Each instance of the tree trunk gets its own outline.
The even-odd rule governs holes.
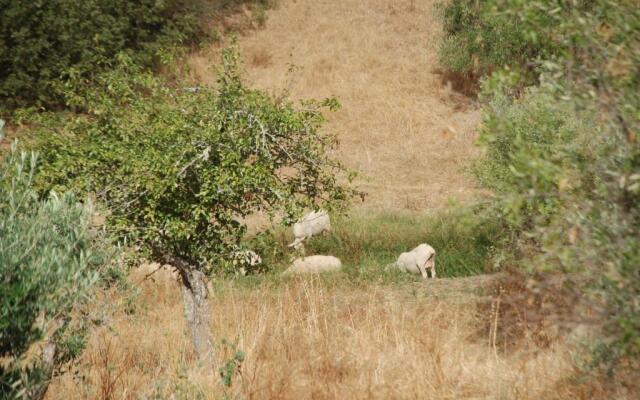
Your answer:
[[[191,334],[195,352],[199,360],[205,362],[213,362],[213,344],[210,333],[209,326],[209,315],[210,311],[208,299],[208,291],[205,274],[200,271],[192,269],[187,271],[181,271],[183,282],[182,289],[185,315]]]
[[[208,300],[208,294],[207,279],[205,274],[193,265],[181,258],[164,252],[158,247],[152,246],[155,257],[159,260],[176,268],[180,275],[182,283],[182,290],[185,315],[192,338],[195,353],[199,361],[204,363],[208,363],[213,367],[214,359],[214,349],[209,327],[209,320],[210,310]]]
[[[39,362],[36,366],[38,377],[35,381],[35,385],[27,390],[27,398],[37,400],[44,398],[54,373],[56,367],[55,362],[55,357],[57,350],[57,345],[54,339],[55,332],[60,329],[65,325],[65,321],[60,318],[53,321],[55,327],[49,336],[41,354]]]

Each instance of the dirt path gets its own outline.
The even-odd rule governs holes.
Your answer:
[[[360,185],[369,195],[363,207],[374,208],[420,210],[436,208],[446,205],[450,200],[468,201],[476,192],[472,180],[464,170],[478,150],[473,145],[475,137],[474,129],[480,121],[479,112],[465,99],[449,90],[437,73],[437,46],[440,29],[434,8],[434,1],[394,0],[282,0],[277,8],[269,11],[266,27],[239,38],[239,43],[246,65],[246,76],[252,86],[279,93],[287,88],[294,99],[336,96],[344,107],[330,116],[325,129],[338,135],[340,142],[338,156],[348,167],[361,172]],[[208,66],[218,63],[218,49],[212,47],[191,58],[190,63],[198,80],[212,83],[214,76]]]

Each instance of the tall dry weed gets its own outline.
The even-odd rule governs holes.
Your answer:
[[[254,290],[241,289],[222,283],[213,295],[212,330],[220,344],[225,338],[245,354],[230,387],[223,385],[217,373],[211,373],[211,366],[198,365],[192,357],[180,302],[178,287],[171,276],[162,272],[154,274],[155,281],[144,281],[134,317],[124,313],[114,316],[110,325],[93,335],[78,367],[82,380],[70,372],[53,382],[48,393],[48,399],[77,398],[182,398],[218,398],[223,395],[251,399],[350,398],[420,398],[443,399],[481,398],[539,398],[564,379],[569,379],[574,371],[571,361],[571,347],[562,341],[553,342],[541,348],[535,344],[511,348],[506,352],[496,352],[489,341],[475,334],[489,316],[477,313],[473,295],[461,301],[452,298],[417,295],[407,288],[390,288],[372,284],[366,287],[348,288],[327,287],[318,278],[296,278],[277,289],[261,288]],[[221,366],[233,355],[235,348],[219,345],[217,366]]]

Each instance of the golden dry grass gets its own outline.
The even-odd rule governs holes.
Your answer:
[[[197,365],[191,356],[178,287],[168,272],[160,271],[140,285],[142,291],[136,301],[136,314],[116,313],[107,324],[94,332],[77,367],[78,375],[68,373],[54,380],[49,389],[47,399],[92,398],[132,399],[147,398],[220,398],[225,394],[235,398],[258,399],[391,399],[410,398],[433,399],[528,399],[551,398],[557,385],[573,373],[568,345],[558,342],[545,349],[527,345],[505,355],[491,347],[489,338],[478,335],[478,326],[487,322],[488,315],[477,315],[472,296],[459,301],[416,294],[408,288],[392,288],[373,285],[363,288],[330,289],[314,278],[293,280],[279,289],[242,290],[226,284],[214,291],[212,329],[217,339],[226,338],[234,342],[247,356],[231,388],[225,388],[217,375]],[[232,349],[220,348],[218,364],[230,357]],[[130,276],[133,282],[139,282],[146,271],[140,270]],[[109,301],[119,301],[115,294]]]
[[[451,198],[466,202],[479,192],[464,169],[477,153],[474,143],[476,136],[474,131],[480,120],[479,112],[469,100],[451,91],[437,72],[438,66],[436,54],[440,26],[433,8],[435,1],[393,0],[281,0],[277,8],[269,12],[265,28],[240,36],[238,43],[246,63],[246,76],[251,86],[268,90],[278,94],[287,89],[293,99],[337,97],[344,107],[330,116],[325,130],[338,136],[340,143],[337,156],[350,168],[361,172],[360,187],[369,193],[365,208],[420,210],[444,207]],[[210,68],[218,62],[219,48],[215,45],[190,57],[189,62],[194,78],[202,82],[213,84],[216,75]]]
[[[485,307],[476,307],[476,299],[467,288],[444,280],[430,285],[383,286],[373,283],[327,285],[315,278],[292,280],[276,289],[264,285],[249,291],[224,282],[212,292],[212,330],[217,340],[230,339],[247,355],[231,388],[224,388],[217,373],[197,364],[192,356],[177,283],[165,270],[140,283],[147,271],[139,269],[128,278],[140,289],[133,314],[127,314],[121,306],[92,335],[75,369],[54,379],[47,394],[48,399],[94,398],[101,399],[193,398],[300,399],[513,399],[591,398],[591,393],[568,383],[575,372],[571,357],[574,349],[561,337],[542,347],[526,341],[502,351],[492,346],[486,327],[501,323]],[[324,129],[339,136],[338,158],[364,174],[359,182],[370,195],[364,206],[369,209],[412,210],[440,208],[453,198],[465,202],[479,193],[463,170],[478,151],[473,145],[479,114],[470,101],[452,92],[437,73],[436,49],[440,27],[433,13],[433,1],[394,0],[281,0],[278,8],[269,12],[266,28],[240,36],[239,43],[246,62],[246,76],[252,85],[278,94],[287,89],[294,99],[336,95],[344,107],[332,116]],[[219,47],[213,46],[190,57],[188,61],[195,79],[213,85],[216,76],[210,67],[218,63]],[[231,357],[233,349],[219,346],[217,357],[218,366]],[[109,292],[104,300],[108,304],[122,304],[123,294]],[[424,295],[443,287],[445,294],[438,296]]]

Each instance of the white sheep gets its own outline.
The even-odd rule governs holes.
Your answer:
[[[293,225],[294,242],[288,245],[298,250],[303,243],[303,241],[313,236],[322,234],[323,233],[331,231],[330,217],[325,210],[319,210],[317,211],[313,211],[309,213]]]
[[[328,272],[341,270],[342,264],[338,257],[322,255],[314,255],[294,260],[291,266],[287,270],[283,272],[283,275]]]
[[[436,251],[429,245],[425,243],[419,245],[409,252],[401,253],[396,262],[396,265],[401,271],[416,274],[420,273],[424,279],[428,278],[427,270],[431,270],[431,278],[436,278],[436,272],[435,261]]]
[[[248,272],[247,268],[250,268],[252,270],[256,269],[262,262],[261,258],[258,254],[253,251],[249,250],[235,251],[232,256],[234,266],[239,266],[238,271],[242,276],[246,276]]]

